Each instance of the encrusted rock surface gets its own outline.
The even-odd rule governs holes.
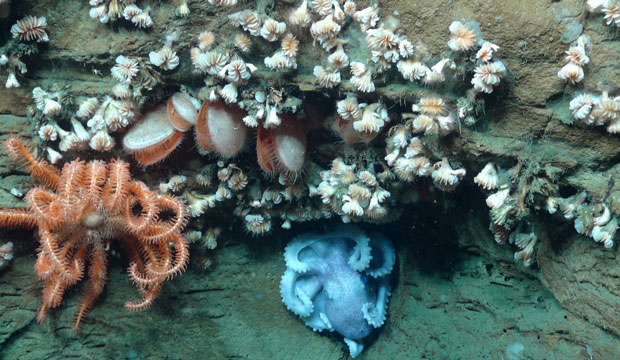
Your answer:
[[[608,249],[574,233],[571,222],[557,223],[540,211],[537,266],[527,270],[513,261],[511,247],[496,245],[489,231],[481,194],[468,182],[489,159],[512,165],[532,154],[542,154],[546,162],[565,170],[559,182],[562,190],[584,189],[599,198],[608,190],[609,179],[618,175],[618,153],[620,138],[596,129],[568,125],[570,113],[566,110],[572,93],[556,75],[568,46],[560,40],[568,22],[581,21],[593,45],[583,87],[591,90],[620,77],[618,35],[604,25],[600,16],[587,15],[583,0],[549,1],[434,1],[381,0],[385,15],[397,12],[406,33],[413,39],[421,39],[435,55],[444,49],[451,20],[478,20],[486,39],[502,46],[499,55],[509,68],[508,83],[490,98],[486,117],[473,129],[465,129],[443,146],[470,169],[464,186],[442,203],[447,212],[433,211],[436,217],[418,221],[406,213],[392,234],[398,250],[399,268],[386,326],[360,358],[370,359],[389,355],[398,358],[502,358],[507,345],[521,341],[529,358],[589,358],[585,346],[593,346],[595,359],[614,359],[620,328],[617,306],[620,295],[620,265],[616,248]],[[70,291],[60,310],[52,313],[42,326],[34,322],[41,286],[33,271],[35,241],[27,231],[1,231],[0,242],[15,241],[18,258],[0,276],[0,350],[5,357],[53,358],[61,347],[64,355],[154,358],[186,358],[208,354],[216,358],[269,358],[283,354],[311,353],[314,359],[337,359],[343,356],[340,343],[310,332],[279,303],[278,280],[284,268],[281,252],[290,232],[279,239],[242,239],[226,242],[217,248],[213,270],[204,274],[194,267],[172,282],[149,311],[142,313],[125,313],[123,301],[137,295],[125,274],[126,263],[113,259],[105,292],[78,335],[71,334],[72,315],[83,287]],[[187,49],[201,30],[220,28],[226,17],[216,16],[207,2],[191,2],[192,17],[176,19],[172,2],[143,1],[153,6],[154,28],[145,31],[122,25],[107,26],[89,18],[86,1],[28,1],[12,4],[17,16],[44,15],[48,18],[50,42],[31,63],[21,88],[4,91],[0,99],[0,140],[10,133],[28,137],[33,131],[25,116],[33,87],[61,82],[86,95],[102,94],[110,88],[109,70],[119,54],[145,56],[162,45],[164,35],[172,29],[179,30],[181,65],[171,78],[172,83],[201,84],[192,74]],[[8,192],[14,187],[28,188],[29,182],[2,153],[0,160],[0,207],[19,206],[19,201]],[[396,98],[407,95],[401,86],[378,89],[385,96]],[[425,263],[425,257],[442,258],[442,249],[450,254],[443,265]],[[311,68],[316,57],[300,59],[300,70]],[[410,212],[424,211],[428,204],[413,207]],[[303,76],[289,81],[304,83]],[[0,20],[6,34],[9,25]],[[458,220],[449,214],[462,213]]]

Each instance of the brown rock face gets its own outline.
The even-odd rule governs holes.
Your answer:
[[[462,162],[468,170],[464,195],[458,191],[448,196],[451,208],[422,224],[401,223],[393,235],[429,246],[442,227],[454,229],[455,250],[462,258],[453,258],[445,272],[425,267],[422,245],[413,246],[405,240],[398,240],[400,272],[391,302],[387,326],[373,342],[366,358],[501,358],[507,345],[520,341],[526,345],[525,353],[534,358],[587,358],[586,345],[594,346],[595,358],[610,359],[617,355],[613,346],[620,335],[620,259],[616,248],[607,249],[575,233],[570,222],[555,222],[542,209],[535,214],[539,243],[536,255],[537,266],[526,270],[513,260],[510,245],[496,245],[489,231],[482,193],[472,189],[471,178],[488,160],[512,166],[533,154],[563,171],[558,183],[561,190],[586,190],[595,198],[602,198],[619,172],[620,137],[595,128],[572,125],[568,104],[575,91],[585,89],[594,91],[620,84],[618,32],[605,25],[601,15],[589,14],[583,0],[547,1],[482,0],[466,1],[442,1],[380,0],[383,15],[398,14],[404,33],[414,41],[421,40],[435,56],[447,49],[448,27],[453,20],[478,20],[485,39],[501,46],[498,55],[509,69],[506,81],[487,99],[486,113],[474,128],[462,128],[459,134],[441,143],[441,151]],[[142,316],[119,319],[113,315],[122,296],[105,295],[95,311],[109,312],[82,340],[91,347],[87,356],[96,356],[98,349],[110,345],[108,356],[120,359],[141,343],[158,345],[142,355],[184,357],[167,351],[180,345],[159,334],[156,341],[143,334],[148,327],[169,331],[171,318],[178,333],[220,357],[268,358],[295,351],[311,351],[320,359],[338,358],[343,351],[327,338],[311,333],[280,304],[276,286],[284,266],[278,245],[261,248],[233,241],[219,256],[226,265],[205,276],[192,269],[166,294],[176,301]],[[162,46],[165,35],[176,31],[180,38],[175,47],[182,64],[164,79],[178,91],[178,85],[203,83],[191,70],[189,51],[200,31],[211,29],[225,40],[237,32],[225,24],[229,20],[205,1],[190,1],[191,15],[185,19],[174,16],[176,1],[140,0],[153,7],[153,28],[145,30],[131,26],[102,24],[88,17],[88,1],[60,0],[13,0],[10,14],[47,16],[50,41],[35,58],[24,59],[29,68],[20,88],[0,91],[0,141],[9,133],[27,137],[35,136],[25,109],[32,101],[32,87],[63,83],[79,94],[90,96],[106,94],[114,82],[109,75],[117,55],[145,56]],[[0,350],[17,359],[34,343],[40,357],[51,356],[71,335],[61,325],[72,312],[71,306],[62,310],[52,324],[43,328],[31,325],[36,310],[37,279],[32,273],[32,259],[19,259],[0,281],[1,292],[9,299],[0,308]],[[565,61],[567,27],[574,21],[581,23],[593,46],[582,84],[568,86],[556,76]],[[288,77],[258,71],[255,76],[280,82],[278,86],[296,85],[303,90],[314,90],[311,79],[312,67],[325,58],[309,38],[301,38],[298,73]],[[19,205],[9,191],[16,186],[28,187],[28,179],[0,151],[0,207]],[[415,87],[402,83],[385,85],[377,81],[377,92],[390,102],[408,97]],[[296,1],[257,1],[259,6],[285,11]],[[117,346],[101,339],[118,332],[136,343]],[[258,45],[252,50],[258,64],[275,50]],[[25,233],[3,232],[0,240],[26,238]],[[116,277],[125,264],[113,259],[111,277]],[[65,354],[82,354],[82,347],[73,341]],[[110,293],[125,291],[129,284],[115,281]],[[186,356],[205,354],[203,348],[187,347]],[[226,13],[250,7],[253,1],[239,1],[243,4]],[[42,345],[52,329],[59,335]],[[259,343],[267,339],[274,346],[264,349]],[[481,350],[481,337],[493,345]],[[6,22],[15,20],[13,15],[0,21],[6,31]],[[432,231],[422,230],[431,224],[442,224]],[[614,181],[611,192],[619,190],[620,181]],[[297,334],[281,343],[283,334]],[[314,155],[310,139],[307,156]],[[358,1],[359,9],[369,1]]]

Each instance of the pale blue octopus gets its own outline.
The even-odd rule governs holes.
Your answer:
[[[395,262],[395,253],[388,239],[374,232],[369,238],[361,229],[351,225],[346,225],[326,234],[305,234],[297,237],[286,247],[284,255],[287,269],[281,279],[280,290],[283,301],[287,308],[301,317],[305,324],[315,331],[335,331],[343,336],[353,358],[363,350],[362,339],[369,335],[373,329],[383,325],[386,318],[387,305],[390,294],[390,275]]]

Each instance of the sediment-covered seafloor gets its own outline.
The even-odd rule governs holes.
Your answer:
[[[617,189],[619,135],[613,132],[614,114],[598,125],[590,109],[580,120],[571,102],[580,94],[592,94],[591,108],[618,97],[620,38],[617,25],[589,7],[596,1],[378,1],[382,22],[392,17],[400,21],[396,33],[423,47],[428,68],[446,58],[453,61],[455,70],[447,68],[448,86],[403,80],[395,62],[387,65],[364,56],[366,37],[351,19],[341,37],[349,58],[373,69],[374,92],[363,91],[344,68],[340,84],[327,89],[315,66],[331,71],[320,40],[309,35],[310,29],[295,30],[300,42],[295,67],[272,69],[263,59],[276,56],[283,33],[251,37],[251,51],[242,58],[258,67],[249,82],[222,81],[193,65],[190,49],[196,47],[199,33],[213,31],[217,51],[229,51],[236,34],[252,34],[230,24],[228,15],[247,10],[284,22],[301,1],[240,1],[232,7],[212,6],[213,1],[141,1],[136,4],[149,9],[152,25],[141,29],[123,18],[103,23],[93,17],[88,1],[0,1],[0,50],[22,53],[27,72],[15,74],[20,87],[3,88],[0,98],[0,138],[16,135],[29,141],[38,156],[49,157],[48,145],[63,155],[58,164],[79,158],[109,160],[118,156],[130,163],[131,175],[156,190],[177,195],[198,215],[190,219],[185,232],[201,235],[190,247],[191,259],[186,272],[167,282],[147,312],[126,312],[124,302],[139,297],[126,273],[130,261],[114,243],[109,250],[106,286],[77,333],[71,330],[87,284],[83,281],[67,291],[61,304],[37,325],[42,283],[34,270],[39,242],[32,230],[0,230],[0,245],[12,241],[14,258],[0,273],[0,353],[7,358],[193,358],[208,354],[214,358],[347,358],[348,351],[339,336],[312,332],[281,303],[279,281],[286,267],[282,252],[293,236],[316,230],[326,231],[346,219],[369,231],[379,231],[391,240],[396,252],[387,321],[368,338],[360,358],[429,358],[613,359],[619,356],[620,319],[616,311],[620,293],[620,265],[613,237],[596,237],[597,231],[620,216]],[[38,131],[54,117],[36,107],[33,91],[74,110],[86,98],[104,99],[119,82],[110,69],[119,65],[118,55],[140,59],[142,83],[135,85],[136,114],[145,112],[180,90],[207,102],[213,93],[226,94],[225,85],[234,83],[240,99],[267,97],[280,115],[294,109],[316,123],[309,132],[302,186],[316,186],[338,172],[331,160],[340,157],[344,166],[356,163],[378,176],[380,185],[357,175],[374,193],[386,186],[393,193],[378,221],[369,214],[367,203],[357,216],[352,189],[340,200],[342,193],[296,196],[295,180],[264,176],[257,162],[253,129],[240,154],[231,160],[200,155],[192,133],[164,160],[146,168],[121,149],[125,130],[109,131],[116,145],[102,151],[110,143],[62,152],[54,142],[43,142]],[[453,176],[458,187],[442,192],[432,176],[394,175],[396,180],[379,178],[380,173],[400,171],[389,163],[390,142],[409,118],[411,106],[437,94],[452,107],[462,106],[476,118],[461,117],[445,137],[418,129],[428,157],[439,169],[445,157],[454,170],[466,169],[466,175]],[[473,94],[476,100],[464,105],[475,68],[481,64],[475,52],[460,56],[448,47],[453,20],[472,27],[475,21],[485,40],[500,47],[495,54],[506,68],[497,87]],[[371,132],[373,140],[347,145],[347,134],[328,125],[341,101],[349,94],[354,92],[367,109],[386,103],[390,121]],[[0,158],[0,208],[25,207],[21,196],[36,184],[5,151]],[[30,15],[46,18],[49,41],[15,49],[11,26]],[[231,184],[229,172],[236,176],[239,183],[249,179],[251,185],[209,209],[216,196],[227,198],[218,182]],[[481,188],[477,175],[491,162],[503,184],[492,191]],[[178,56],[178,67],[157,61],[149,53],[160,52],[170,34],[175,34],[172,48]],[[506,195],[498,208],[512,204],[508,215],[489,212],[489,194]],[[580,61],[585,74],[564,79],[557,77],[564,65]],[[275,201],[272,186],[293,198],[289,211]],[[588,61],[565,59],[568,48],[580,50],[580,40]],[[334,203],[328,220],[317,210],[323,196]],[[273,207],[251,207],[253,185],[264,196],[254,200],[273,203]],[[186,176],[188,188],[176,191],[173,176]],[[214,183],[201,189],[190,180],[203,175]],[[70,92],[74,105],[51,96],[58,91]],[[273,217],[269,230],[261,234],[259,218]],[[0,80],[10,80],[11,68],[0,66]],[[72,114],[57,125],[70,130]],[[376,4],[356,0],[357,11]],[[383,65],[392,66],[382,74],[376,70]],[[179,8],[188,4],[187,16]],[[313,215],[300,215],[300,207]],[[608,8],[618,2],[603,1]]]

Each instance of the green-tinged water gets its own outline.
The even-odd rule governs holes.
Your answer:
[[[0,249],[0,359],[580,359],[620,359],[620,273],[616,232],[620,224],[620,199],[618,190],[620,114],[620,0],[511,1],[179,0],[92,0],[88,1],[0,0]]]

